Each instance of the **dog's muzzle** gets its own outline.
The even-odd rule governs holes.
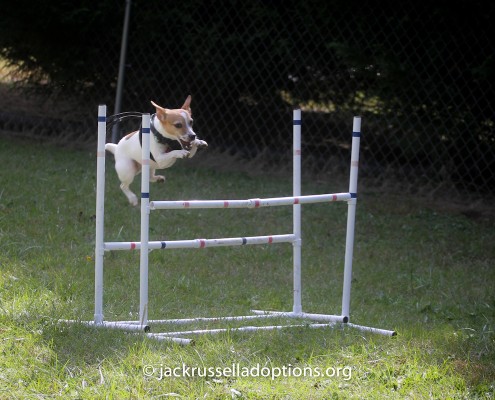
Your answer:
[[[179,139],[181,144],[182,148],[186,150],[190,150],[192,145],[192,142],[196,139],[197,135],[193,133],[189,133],[187,136],[187,140],[185,140]]]

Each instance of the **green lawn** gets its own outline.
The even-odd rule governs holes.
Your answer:
[[[311,330],[306,328],[254,333],[233,333],[197,337],[193,347],[146,339],[139,334],[58,323],[59,319],[92,320],[94,311],[94,220],[96,152],[64,150],[39,143],[2,138],[0,142],[0,353],[0,399],[79,398],[139,399],[158,398],[336,399],[347,398],[372,399],[394,398],[425,399],[495,398],[495,231],[492,219],[471,219],[459,213],[443,211],[406,195],[392,194],[386,196],[363,190],[358,200],[351,310],[351,322],[397,330],[398,336],[391,338],[340,328]],[[249,309],[291,310],[292,298],[292,250],[289,244],[193,250],[167,250],[150,252],[150,319],[250,314]],[[346,205],[303,205],[303,311],[328,314],[340,313],[345,232]],[[150,238],[154,241],[290,233],[292,226],[290,207],[251,210],[197,210],[157,211],[152,214]],[[291,193],[291,179],[193,167],[185,159],[166,172],[168,182],[151,186],[152,199],[204,199],[284,196]],[[139,252],[112,252],[105,256],[105,283],[104,312],[106,320],[136,319],[139,305]],[[130,207],[119,188],[111,156],[107,161],[106,241],[139,240],[139,209]],[[304,195],[347,190],[347,182],[304,181]],[[290,376],[228,376],[231,366],[252,375],[283,373]],[[192,376],[194,367],[204,376]],[[222,328],[226,324],[200,325]]]

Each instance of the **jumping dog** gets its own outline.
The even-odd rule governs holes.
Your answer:
[[[166,109],[151,101],[157,112],[151,116],[150,125],[151,136],[150,141],[150,182],[164,182],[166,178],[162,175],[155,175],[155,170],[170,168],[178,159],[191,158],[196,154],[198,148],[209,146],[205,141],[198,139],[196,134],[193,130],[192,112],[190,107],[191,99],[190,94],[180,109]],[[141,147],[142,131],[138,130],[130,133],[121,139],[118,144],[108,143],[104,148],[115,156],[115,168],[121,183],[120,187],[132,206],[137,206],[138,198],[129,188],[135,177],[141,170],[142,158]]]

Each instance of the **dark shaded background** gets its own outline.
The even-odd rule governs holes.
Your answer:
[[[436,1],[420,4],[413,2],[367,2],[331,0],[287,1],[216,1],[184,0],[179,3],[159,0],[133,0],[123,103],[123,110],[151,111],[150,99],[168,107],[180,106],[188,93],[193,94],[193,108],[198,130],[211,146],[249,159],[261,155],[274,164],[290,162],[291,109],[300,105],[304,112],[304,144],[310,167],[320,171],[338,172],[347,170],[352,115],[363,115],[362,174],[379,182],[398,182],[408,190],[484,195],[495,192],[495,27],[493,2],[458,2]],[[2,96],[14,96],[22,89],[36,110],[32,111],[11,101],[0,111],[0,130],[63,138],[72,135],[81,141],[95,140],[96,104],[106,103],[111,111],[114,103],[125,2],[112,0],[91,1],[86,0],[30,2],[1,0],[0,31],[0,55],[23,72],[3,85]]]

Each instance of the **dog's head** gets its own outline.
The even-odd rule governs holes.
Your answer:
[[[180,109],[166,109],[151,101],[152,105],[156,108],[155,128],[165,137],[179,141],[183,149],[190,150],[192,142],[196,139],[196,135],[193,129],[193,125],[192,112],[190,106],[191,100],[191,96],[189,95]]]

